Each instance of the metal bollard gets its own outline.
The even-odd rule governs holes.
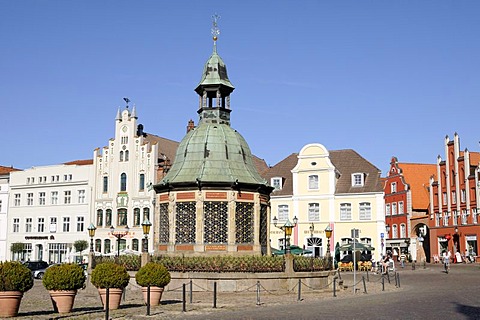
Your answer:
[[[217,282],[214,282],[213,293],[213,308],[216,308],[217,306]]]
[[[412,270],[415,270],[416,266],[415,265],[415,261],[413,261],[412,264]]]
[[[301,301],[301,279],[299,279],[298,284],[298,294],[297,301]]]
[[[398,287],[397,277],[397,273],[394,273],[395,283],[395,287]]]
[[[338,276],[340,280],[342,279],[341,276],[341,274],[339,270],[337,269]]]
[[[257,299],[256,304],[257,306],[260,305],[260,283],[261,282],[257,281]]]
[[[150,283],[147,287],[147,311],[146,315],[149,316],[150,316],[150,298],[151,290]]]
[[[384,286],[385,288],[384,281],[384,276],[382,273],[381,279],[382,287],[382,291],[384,291]]]
[[[397,274],[398,282],[398,286],[400,289],[400,278],[399,274]]]
[[[389,284],[391,283],[390,280],[390,276],[388,271],[386,274],[387,275],[387,279]]]
[[[366,282],[365,283],[365,278],[366,277],[362,276],[363,285],[364,289],[364,293],[367,293]]]
[[[368,283],[369,281],[369,271],[367,268],[366,272],[367,278]]]
[[[109,320],[109,295],[110,291],[108,287],[106,289],[105,309],[105,319],[108,320]]]
[[[182,300],[183,310],[181,311],[186,312],[186,285],[185,283],[181,286],[183,287],[182,290]]]
[[[189,285],[190,283],[189,292],[190,290],[189,303],[192,304],[193,302],[193,283],[191,279],[190,281]]]
[[[333,297],[336,297],[336,279],[338,278],[334,277],[333,280]]]

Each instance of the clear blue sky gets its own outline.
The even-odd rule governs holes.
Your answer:
[[[72,160],[92,158],[94,148],[105,146],[114,134],[114,119],[119,106],[124,106],[123,97],[128,97],[136,106],[139,120],[148,132],[178,141],[183,139],[188,119],[197,120],[198,99],[194,89],[200,80],[204,64],[212,52],[211,15],[220,14],[218,51],[227,65],[229,77],[236,89],[232,95],[232,126],[244,136],[255,154],[272,165],[309,143],[321,143],[331,150],[353,148],[385,173],[394,154],[402,162],[435,163],[438,154],[444,155],[444,137],[459,132],[462,149],[479,150],[480,124],[480,1],[150,1],[143,0],[87,1],[10,1],[2,0],[0,26],[0,91],[1,107],[0,164],[24,169],[33,166],[56,164]]]

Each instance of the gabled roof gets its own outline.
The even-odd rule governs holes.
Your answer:
[[[17,171],[21,171],[21,169],[18,169],[11,167],[0,166],[0,175],[3,175],[11,173],[9,172]]]
[[[293,153],[275,165],[269,168],[263,172],[262,176],[266,179],[269,184],[271,184],[271,178],[278,177],[282,177],[282,189],[278,190],[274,190],[271,195],[274,196],[293,195],[293,190],[292,175],[291,170],[294,168],[298,161],[298,153]]]
[[[421,209],[426,210],[429,206],[429,192],[427,188],[429,184],[429,180],[432,175],[435,176],[436,172],[437,164],[405,163],[398,163],[398,167],[402,170],[402,174],[405,182],[410,186],[412,202],[412,209]]]
[[[64,163],[66,165],[92,165],[93,163],[93,159],[88,159],[86,160],[76,160]]]
[[[164,155],[170,160],[172,164],[175,158],[175,154],[179,144],[179,142],[168,139],[161,137],[148,133],[147,132],[145,139],[146,141],[151,143],[152,144],[158,144],[159,153],[159,157],[160,156]]]
[[[480,161],[480,152],[471,152],[469,153],[470,161],[470,166],[478,166]]]

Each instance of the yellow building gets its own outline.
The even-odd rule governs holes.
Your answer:
[[[313,251],[314,256],[324,256],[329,250],[334,256],[336,244],[342,245],[351,242],[351,229],[359,229],[358,240],[375,248],[371,253],[377,261],[383,251],[382,240],[385,230],[385,216],[384,211],[383,188],[380,176],[380,170],[352,149],[329,151],[321,144],[308,144],[302,148],[299,154],[292,154],[268,170],[264,175],[275,189],[271,196],[271,212],[270,243],[273,248],[284,249],[285,237],[284,232],[280,229],[287,221],[294,222],[294,217],[298,220],[290,239],[290,245],[295,245]],[[329,249],[325,230],[329,225],[332,230]],[[278,220],[275,228],[274,224],[274,218]],[[342,257],[349,252],[341,252]]]

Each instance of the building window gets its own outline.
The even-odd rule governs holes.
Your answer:
[[[32,232],[32,218],[26,218],[25,221],[25,232],[28,233]]]
[[[13,221],[13,231],[14,233],[18,233],[20,230],[20,219],[18,218],[14,218]]]
[[[28,206],[32,206],[33,204],[33,193],[27,193],[27,204]]]
[[[319,203],[309,203],[308,216],[309,221],[320,221]]]
[[[271,183],[272,187],[274,187],[275,190],[281,190],[282,188],[282,178],[278,177],[275,177],[271,179]]]
[[[452,204],[456,204],[456,191],[452,191]]]
[[[455,209],[453,212],[453,219],[452,223],[454,226],[458,225],[458,213]]]
[[[40,192],[39,195],[39,205],[45,205],[45,192]]]
[[[360,187],[364,186],[364,174],[362,173],[356,173],[352,174],[352,186],[355,187]]]
[[[464,203],[466,202],[466,191],[467,190],[463,189],[461,191],[461,202]]]
[[[392,238],[394,239],[398,238],[398,226],[395,224],[393,224],[392,227]]]
[[[0,200],[0,214],[2,211],[2,200]],[[1,187],[0,189],[1,191]]]
[[[404,203],[403,201],[399,201],[398,204],[398,214],[404,214]]]
[[[105,239],[104,242],[104,253],[107,254],[111,252],[111,243],[110,239]]]
[[[64,191],[64,203],[66,204],[70,204],[71,202],[71,191]]]
[[[143,221],[147,220],[146,219],[150,220],[150,209],[148,208],[144,208],[143,211]]]
[[[124,160],[124,151],[120,151],[119,160],[121,162],[125,161]]]
[[[472,208],[472,222],[473,224],[477,224],[478,222],[478,218],[477,220],[478,215],[477,210],[475,207],[473,210]]]
[[[85,203],[85,190],[78,190],[78,203],[81,204]]]
[[[77,230],[75,231],[80,232],[84,232],[84,223],[85,217],[81,216],[78,216],[77,219]]]
[[[397,191],[397,184],[396,182],[392,182],[391,185],[391,193],[396,193]]]
[[[103,210],[99,209],[97,211],[96,224],[98,227],[102,227],[103,225]]]
[[[390,204],[386,204],[385,209],[385,213],[388,217],[391,213],[390,208]]]
[[[101,252],[101,239],[96,239],[95,242],[95,251],[97,252]]]
[[[463,225],[467,224],[467,212],[468,212],[467,210],[463,210],[462,213],[462,218],[461,216],[462,224]]]
[[[126,191],[127,185],[127,175],[124,173],[121,174],[120,183],[120,191]]]
[[[397,203],[395,202],[391,204],[392,206],[392,215],[396,215],[397,213]]]
[[[287,221],[289,216],[289,210],[288,205],[279,205],[278,208],[278,220],[281,221]]]
[[[134,208],[134,215],[133,219],[134,217],[133,224],[135,226],[139,226],[140,224],[140,209],[138,208]]]
[[[55,217],[50,217],[50,223],[49,230],[51,233],[55,233],[57,230],[57,218]]]
[[[137,239],[133,239],[132,242],[132,250],[137,251],[139,251],[139,240]]]
[[[442,195],[443,200],[443,204],[447,204],[447,194],[445,191]]]
[[[128,136],[122,136],[121,139],[121,144],[128,144]]]
[[[105,224],[106,227],[110,227],[112,224],[112,211],[111,209],[107,209],[106,211]]]
[[[436,227],[440,226],[441,217],[441,213],[436,213],[435,226],[438,226]]]
[[[145,189],[145,176],[144,174],[140,174],[139,181],[139,190],[142,191]]]
[[[45,230],[45,218],[41,217],[40,216],[37,220],[37,232],[44,232]]]
[[[126,226],[127,224],[127,210],[125,209],[118,209],[118,217],[117,215],[118,226]]]
[[[58,191],[52,191],[51,194],[51,204],[54,205],[58,204]]]
[[[340,220],[350,220],[352,219],[351,214],[351,204],[349,203],[344,203],[340,204]]]
[[[367,202],[364,202],[359,204],[359,219],[362,220],[371,220],[371,204]]]
[[[318,189],[319,183],[318,175],[310,175],[308,178],[309,184],[309,188],[310,190],[314,190]]]
[[[125,152],[125,161],[129,161],[129,152],[127,149]]]
[[[21,195],[19,194],[15,194],[14,197],[14,206],[20,206]]]
[[[103,178],[103,193],[107,193],[108,191],[108,178],[109,177],[105,176]]]
[[[408,237],[406,235],[406,225],[402,223],[400,226],[400,238],[404,238]]]
[[[63,217],[63,232],[70,232],[70,217]]]
[[[443,217],[443,226],[448,226],[448,220],[449,216],[448,218],[448,213],[446,212],[444,212]]]

